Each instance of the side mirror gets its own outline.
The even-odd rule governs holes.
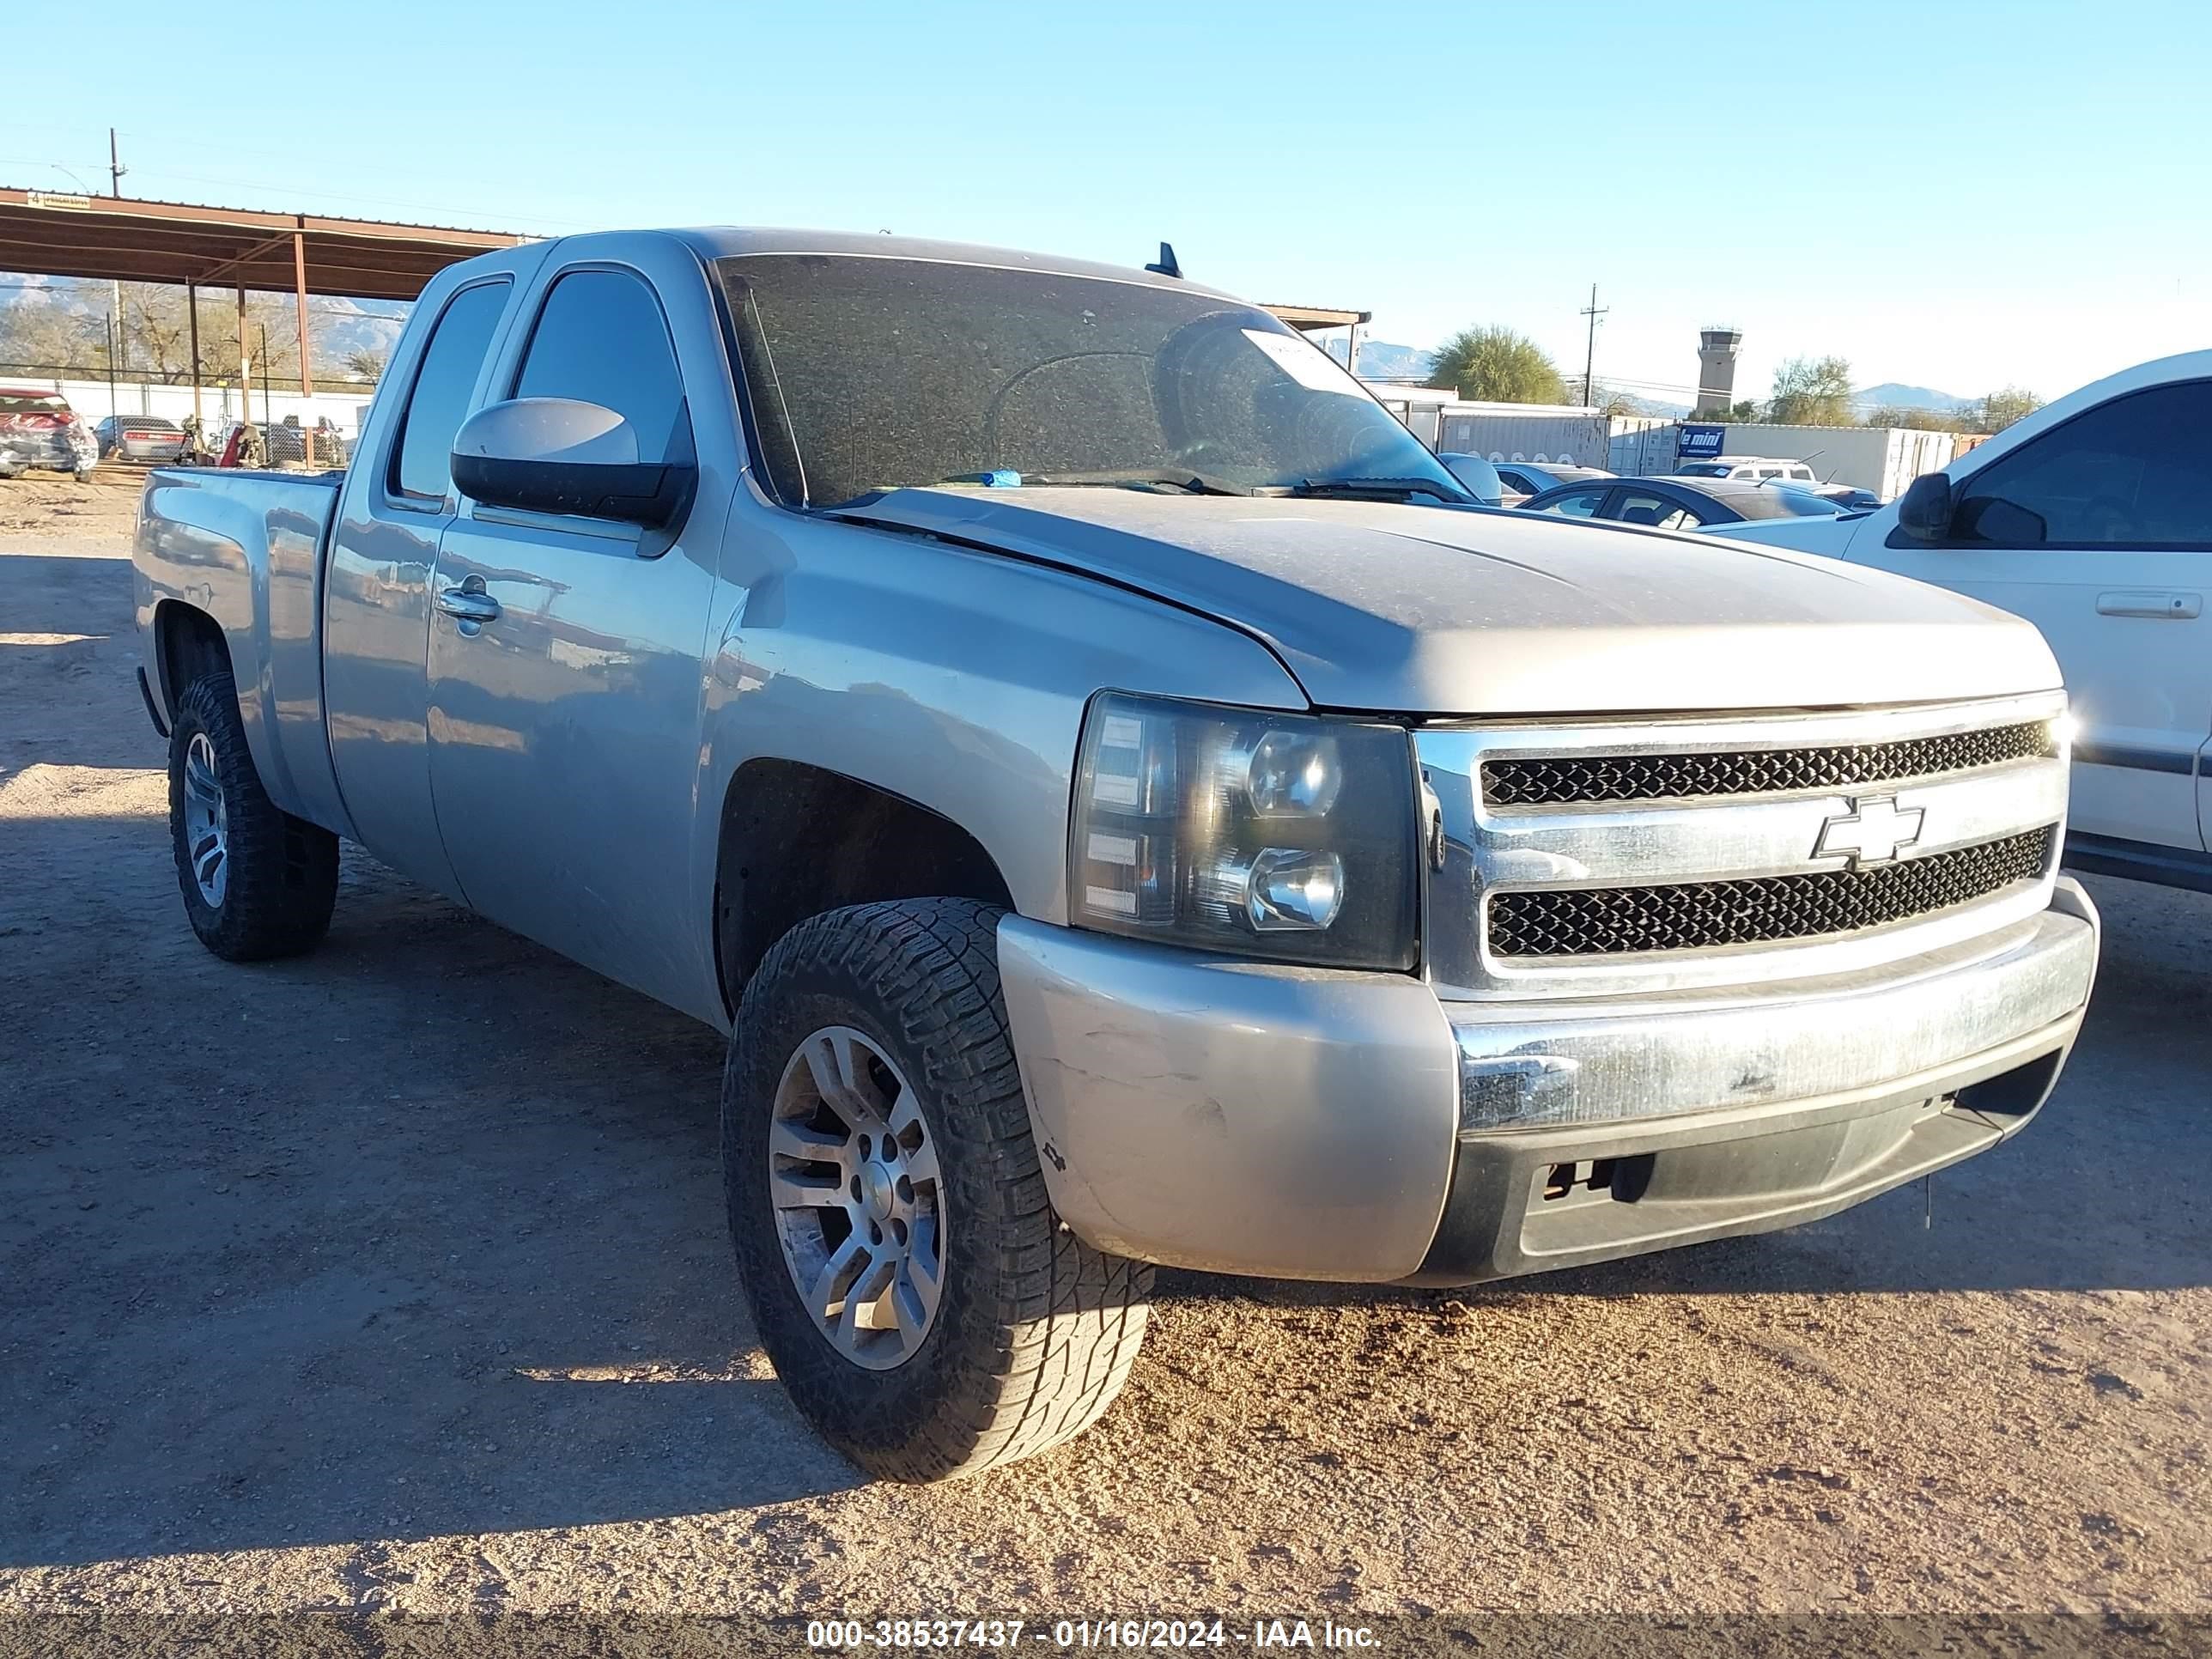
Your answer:
[[[697,467],[685,461],[640,461],[636,433],[623,416],[601,405],[567,398],[527,398],[489,405],[465,421],[456,435],[450,459],[453,478],[462,493],[486,505],[631,523],[661,530],[674,523],[688,507],[696,483]]]
[[[1931,472],[1917,477],[1898,501],[1899,528],[1914,539],[1930,542],[1944,539],[1951,531],[1954,508],[1950,481],[1942,472]]]

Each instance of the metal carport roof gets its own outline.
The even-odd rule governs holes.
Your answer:
[[[258,211],[0,186],[0,269],[53,276],[277,291],[302,291],[367,299],[413,300],[440,269],[479,252],[533,240],[518,234]]]

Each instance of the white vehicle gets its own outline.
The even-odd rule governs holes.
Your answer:
[[[2203,614],[2212,586],[2212,350],[2147,362],[2059,399],[1938,471],[1922,476],[1897,501],[1863,517],[1761,520],[1714,527],[1709,533],[1824,554],[1936,583],[2026,617],[2039,628],[2059,659],[2078,723],[2067,861],[2081,869],[2212,891],[2212,641]]]
[[[1672,476],[1757,482],[1773,480],[1811,484],[1820,482],[1810,465],[1804,461],[1784,459],[1723,455],[1708,459],[1683,461],[1675,467]]]

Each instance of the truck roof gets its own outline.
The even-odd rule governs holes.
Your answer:
[[[669,229],[658,233],[680,240],[708,259],[767,255],[821,255],[909,259],[1036,270],[1215,295],[1228,300],[1238,297],[1185,278],[1170,277],[1139,268],[1003,247],[913,237],[783,228],[723,226]],[[633,232],[586,233],[559,240],[562,247],[588,242],[599,236],[634,235]]]

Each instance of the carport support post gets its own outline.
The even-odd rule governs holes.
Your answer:
[[[196,283],[187,283],[188,323],[192,380],[193,416],[195,428],[202,432],[201,375]]]
[[[303,397],[313,397],[314,390],[312,375],[306,269],[303,234],[296,229],[293,234],[295,279],[295,296],[301,376]]]
[[[237,288],[237,329],[238,332],[240,406],[240,418],[243,424],[252,424],[250,402],[251,376],[252,368],[247,321],[246,290],[242,283]]]

